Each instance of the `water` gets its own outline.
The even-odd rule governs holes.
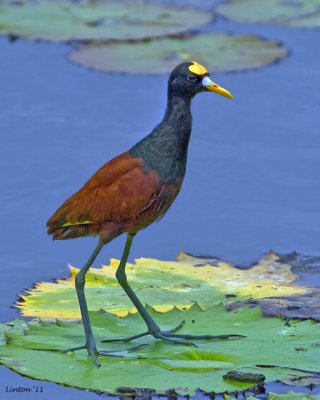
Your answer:
[[[129,260],[142,256],[174,260],[180,249],[196,254],[211,254],[242,265],[253,261],[270,248],[282,253],[296,250],[306,254],[319,254],[320,220],[319,150],[320,145],[319,120],[320,55],[317,50],[320,32],[316,30],[298,30],[265,26],[248,26],[221,21],[210,30],[226,29],[233,32],[255,32],[284,42],[292,51],[292,56],[277,65],[247,73],[219,74],[214,79],[234,94],[234,102],[213,94],[198,95],[193,104],[194,125],[189,153],[188,170],[182,191],[165,218],[137,235]],[[93,73],[65,61],[68,46],[19,41],[13,44],[0,39],[0,94],[1,180],[0,209],[2,225],[0,262],[2,270],[0,315],[3,322],[19,316],[11,306],[20,292],[37,281],[67,276],[66,263],[81,266],[96,244],[96,239],[90,238],[54,243],[46,235],[45,222],[64,199],[78,189],[97,168],[112,157],[127,149],[151,130],[162,117],[166,99],[166,76],[125,76],[118,74]],[[33,399],[52,399],[58,396],[88,400],[97,398],[96,394],[63,388],[53,384],[27,380],[1,367],[2,380],[13,386],[44,386],[45,397],[33,395]],[[124,243],[123,236],[109,244],[95,264],[105,262],[111,257],[120,257]],[[18,393],[6,393],[6,399],[22,398]]]

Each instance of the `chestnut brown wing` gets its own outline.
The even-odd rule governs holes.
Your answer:
[[[133,158],[126,152],[108,162],[97,171],[85,184],[80,190],[65,201],[49,220],[47,224],[48,228],[48,233],[53,233],[57,228],[70,227],[74,225],[93,225],[98,227],[106,221],[117,223],[124,223],[136,220],[141,212],[150,206],[161,190],[162,185],[159,175],[153,171],[146,173],[143,168],[143,161],[139,158]]]

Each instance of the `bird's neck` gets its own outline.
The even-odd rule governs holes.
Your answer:
[[[167,107],[162,121],[160,125],[170,126],[173,134],[177,135],[184,143],[185,139],[188,143],[189,140],[192,126],[191,101],[191,98],[176,96],[170,96],[169,94],[168,98]]]
[[[186,168],[187,154],[192,125],[191,104],[191,98],[171,95],[169,91],[167,107],[162,121],[154,129],[150,134],[138,143],[129,151],[132,156],[139,157],[143,159],[146,170],[156,170],[164,182],[171,182],[184,176]]]

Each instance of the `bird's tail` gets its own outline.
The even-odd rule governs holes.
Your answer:
[[[52,235],[54,241],[55,240],[63,240],[77,238],[84,236],[93,236],[92,228],[91,224],[79,224],[77,225],[73,225],[66,227],[62,227],[54,228],[49,226],[47,231],[49,235]]]

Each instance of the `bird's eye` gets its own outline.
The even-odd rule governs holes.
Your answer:
[[[191,74],[188,74],[190,75],[187,75],[187,80],[190,82],[194,82],[198,79],[197,78],[195,75]]]

